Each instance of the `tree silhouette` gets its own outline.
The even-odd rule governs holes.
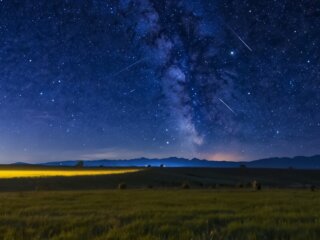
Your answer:
[[[81,160],[77,162],[76,167],[81,168],[84,166],[84,162]]]

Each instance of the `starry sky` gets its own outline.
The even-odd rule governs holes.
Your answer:
[[[84,159],[125,159],[139,157],[168,157],[205,158],[211,160],[248,160],[278,156],[313,155],[319,153],[320,135],[320,2],[316,0],[220,0],[71,0],[40,1],[35,0],[0,0],[0,164],[19,161],[38,162]]]

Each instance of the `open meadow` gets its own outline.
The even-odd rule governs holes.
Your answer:
[[[317,189],[320,182],[319,171],[298,170],[254,169],[238,169],[178,168],[122,169],[118,168],[110,169],[105,168],[84,169],[30,166],[1,166],[0,172],[11,172],[20,173],[24,171],[43,171],[43,176],[32,176],[18,175],[14,178],[0,178],[0,239],[66,240],[107,239],[113,240],[132,239],[184,240],[237,239],[320,239],[320,193]],[[50,171],[82,172],[93,172],[93,176],[48,176]],[[262,184],[262,189],[258,191],[253,189],[249,183],[255,180]],[[94,173],[98,173],[102,171],[116,173],[103,175]]]
[[[162,240],[166,239],[179,240],[192,239],[196,240],[221,239],[319,239],[320,233],[320,193],[303,190],[267,190],[257,192],[245,189],[237,190],[212,190],[174,189],[170,190],[158,189],[143,189],[139,190],[107,190],[43,192],[0,193],[0,239],[40,239],[70,240],[101,239],[157,239]]]
[[[86,168],[64,167],[48,167],[32,165],[2,165],[0,168],[0,191],[23,191],[46,190],[86,190],[109,189],[115,189],[121,183],[125,183],[128,188],[180,188],[185,182],[192,188],[211,188],[222,187],[229,188],[250,187],[253,180],[257,180],[262,184],[263,188],[308,188],[312,185],[316,186],[320,186],[320,170],[277,169],[229,168]]]

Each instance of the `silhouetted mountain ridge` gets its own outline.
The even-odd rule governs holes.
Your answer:
[[[139,158],[127,160],[87,160],[83,161],[85,167],[147,167],[145,166],[154,167],[158,167],[162,166],[167,167],[205,167],[228,168],[242,167],[259,168],[286,168],[309,169],[320,169],[320,155],[317,155],[308,157],[302,156],[298,156],[291,158],[285,157],[277,158],[279,157],[262,159],[251,161],[236,162],[228,161],[211,161],[203,159],[196,159],[198,158],[189,159],[173,157],[159,159],[155,158]],[[53,166],[75,166],[80,160],[73,160],[71,161],[50,162],[38,164],[40,165]]]

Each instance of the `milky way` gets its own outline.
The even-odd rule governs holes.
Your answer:
[[[178,156],[191,158],[195,157],[222,160],[245,160],[275,156],[312,155],[319,153],[320,137],[320,3],[314,0],[302,1],[256,1],[252,0],[218,1],[201,0],[195,1],[134,0],[86,1],[33,1],[1,0],[0,8],[0,162],[24,161],[37,162],[55,160],[78,159],[153,157]]]

